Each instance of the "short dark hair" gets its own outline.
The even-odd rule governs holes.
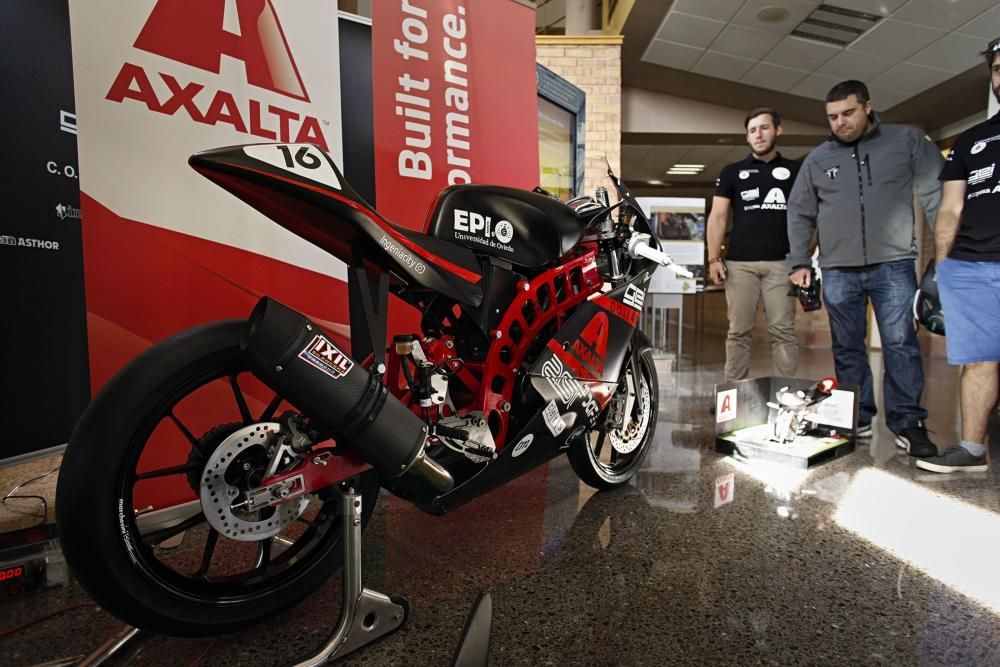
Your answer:
[[[863,82],[856,80],[847,80],[837,84],[831,88],[827,94],[826,99],[826,103],[837,101],[845,100],[851,95],[855,95],[858,101],[863,105],[870,101],[870,95],[867,87]]]
[[[996,55],[1000,54],[1000,36],[990,42],[985,51],[981,52],[985,59],[988,67],[992,67],[994,58]]]
[[[750,121],[754,118],[760,115],[766,114],[770,115],[775,126],[780,126],[782,123],[779,113],[774,109],[769,107],[759,107],[752,110],[746,115],[744,125],[747,130]]]

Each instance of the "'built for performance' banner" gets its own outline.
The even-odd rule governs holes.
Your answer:
[[[535,11],[516,0],[380,0],[373,4],[372,58],[373,62],[375,135],[375,172],[379,211],[392,221],[421,230],[435,193],[445,186],[474,182],[506,185],[530,189],[538,185],[538,134],[535,65]]]

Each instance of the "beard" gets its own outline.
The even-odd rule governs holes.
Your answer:
[[[751,146],[752,153],[758,157],[769,154],[775,148],[776,144],[776,138],[767,143],[764,148],[758,151],[757,149]]]

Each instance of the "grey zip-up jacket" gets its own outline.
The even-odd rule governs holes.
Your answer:
[[[914,191],[919,196],[932,227],[941,201],[941,184],[937,179],[944,161],[935,144],[917,129],[907,126],[880,123],[876,115],[870,132],[854,145],[844,144],[832,138],[812,151],[804,161],[789,196],[787,218],[790,251],[786,262],[789,270],[811,265],[810,246],[814,230],[819,230],[819,263],[822,268],[864,266],[917,257]]]

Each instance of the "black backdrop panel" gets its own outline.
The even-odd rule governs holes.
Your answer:
[[[4,433],[0,441],[0,459],[65,443],[90,396],[82,263],[81,229],[72,71],[67,0],[5,0],[0,3],[0,99],[4,99],[5,152],[3,174],[4,213],[0,218],[0,283],[3,287],[3,315],[0,319],[0,405]]]
[[[353,20],[341,18],[339,23],[342,123],[343,127],[344,177],[370,205],[376,205],[374,167],[373,92],[372,81],[371,27]]]

